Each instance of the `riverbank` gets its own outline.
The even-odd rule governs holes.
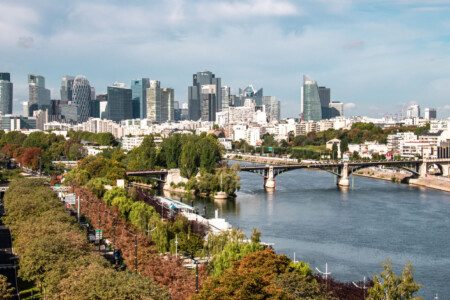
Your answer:
[[[369,168],[367,169],[361,170],[354,173],[355,176],[358,176],[384,180],[399,183],[405,183],[413,186],[430,188],[447,192],[450,192],[450,178],[442,178],[435,176],[430,175],[425,178],[408,178],[412,175],[405,171],[399,171],[388,169],[383,169]]]

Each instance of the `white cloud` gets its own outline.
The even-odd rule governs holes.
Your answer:
[[[357,107],[355,103],[350,102],[348,103],[344,103],[344,109],[347,110],[351,110],[356,108]]]
[[[271,0],[245,0],[241,1],[203,1],[196,4],[196,14],[200,19],[209,20],[231,19],[278,16],[289,16],[298,15],[300,11],[299,7],[287,1],[281,0],[277,1]]]

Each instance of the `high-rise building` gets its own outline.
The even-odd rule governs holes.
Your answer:
[[[12,114],[13,104],[13,84],[10,80],[10,73],[0,73],[0,115]]]
[[[28,102],[30,115],[32,115],[32,112],[39,109],[48,109],[50,105],[50,90],[45,88],[45,78],[40,75],[28,74],[29,96],[29,100]]]
[[[216,91],[217,86],[214,84],[211,84],[207,85],[202,85],[201,88],[201,120],[204,121],[215,121],[216,119],[217,105],[218,100],[217,97],[217,89]]]
[[[221,111],[223,111],[227,109],[230,106],[231,102],[231,90],[229,86],[222,86],[221,89],[221,103],[222,107]]]
[[[344,115],[344,103],[336,101],[333,101],[329,103],[329,117],[327,118],[332,118],[342,116]]]
[[[150,85],[150,81],[149,78],[143,78],[141,79],[132,80],[131,82],[133,114],[133,118],[138,118],[143,119],[147,118],[147,99],[146,92]]]
[[[330,113],[330,103],[331,97],[330,88],[325,87],[323,86],[319,86],[318,89],[319,94],[319,98],[321,103],[322,119],[327,119],[331,118]]]
[[[128,119],[132,119],[132,94],[131,89],[127,88],[125,84],[121,83],[114,83],[113,86],[107,86],[107,94],[106,117],[108,119],[117,122]]]
[[[221,100],[221,79],[214,76],[216,75],[209,71],[204,71],[193,74],[193,85],[188,87],[189,118],[191,120],[199,120],[204,115],[211,115],[210,112],[214,111],[214,117],[216,112],[222,110],[222,103],[217,101],[217,99]],[[215,85],[215,100],[213,101],[214,107],[208,107],[204,105],[202,93],[202,85]],[[205,90],[210,91],[210,88]],[[207,110],[204,113],[203,110]]]
[[[240,106],[244,105],[246,99],[250,99],[254,100],[255,104],[260,107],[263,105],[263,88],[260,88],[260,89],[256,91],[252,84],[247,86],[247,87],[243,89],[239,89],[239,91],[240,105],[236,106]]]
[[[73,84],[74,82],[75,77],[67,75],[66,75],[63,77],[62,78],[60,90],[61,97],[61,101],[72,101]]]
[[[169,121],[171,122],[175,121],[174,114],[174,89],[170,88],[163,88],[161,91],[161,123]]]
[[[86,121],[90,118],[90,113],[91,87],[90,84],[86,77],[80,75],[76,76],[73,82],[73,87],[72,102],[77,108],[77,122],[81,123]]]
[[[147,90],[147,118],[150,122],[155,123],[160,123],[161,121],[161,89],[160,82],[155,80],[151,80],[149,88]]]
[[[433,120],[437,118],[437,114],[436,109],[432,108],[425,108],[424,113],[424,118],[427,120]]]
[[[420,116],[420,106],[417,104],[412,104],[407,108],[406,117],[409,118],[419,118]]]
[[[322,114],[321,105],[317,83],[313,80],[307,76],[303,76],[303,82],[301,96],[301,109],[302,119],[305,121],[318,121],[322,119]]]
[[[280,107],[280,102],[276,97],[272,96],[264,96],[263,99],[263,103],[265,107],[266,114],[269,122],[276,121],[280,121],[280,112],[281,114]]]

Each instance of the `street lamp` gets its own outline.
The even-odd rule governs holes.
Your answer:
[[[354,282],[351,283],[357,288],[362,289],[363,293],[363,299],[365,299],[365,290],[367,289],[366,284],[366,278],[364,275],[363,280],[363,286],[360,286],[358,285]]]
[[[328,271],[328,265],[326,262],[325,267],[325,272],[320,271],[317,267],[315,268],[320,274],[325,275],[326,285],[328,291],[328,275],[331,275],[331,272]]]

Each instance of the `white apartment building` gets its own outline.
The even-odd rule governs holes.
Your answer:
[[[437,158],[437,146],[425,141],[413,140],[408,141],[404,141],[400,143],[400,153],[401,157],[408,158],[418,157],[427,158]]]
[[[399,133],[388,135],[387,140],[387,146],[389,151],[399,152],[401,143],[405,141],[415,141],[417,140],[417,136],[412,132],[399,132]]]
[[[372,158],[373,154],[386,155],[388,152],[388,146],[385,144],[379,144],[378,142],[372,141],[367,141],[367,142],[360,144],[348,144],[349,152],[353,153],[357,152],[360,157],[365,158]]]
[[[121,146],[123,150],[129,151],[141,145],[144,139],[144,136],[123,136],[121,140]]]
[[[245,125],[233,125],[232,127],[233,135],[232,133],[233,139],[233,141],[245,140],[247,143],[253,146],[258,146],[256,145],[260,144],[261,138],[261,131],[260,127],[251,126]]]

